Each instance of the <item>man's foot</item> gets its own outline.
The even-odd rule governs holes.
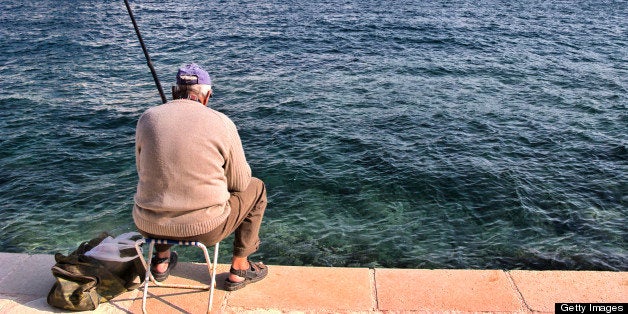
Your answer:
[[[161,255],[163,256],[163,254],[156,253],[151,260],[151,272],[156,281],[162,282],[167,279],[170,273],[175,267],[177,263],[178,257],[177,253],[173,251],[174,252],[170,252],[169,256],[163,257],[158,257]]]
[[[226,279],[225,284],[225,289],[228,291],[232,291],[240,289],[247,285],[249,283],[253,283],[261,280],[267,276],[268,272],[268,267],[261,262],[255,263],[248,261],[248,269],[241,269],[243,270],[236,269],[232,266],[230,270],[230,276]]]

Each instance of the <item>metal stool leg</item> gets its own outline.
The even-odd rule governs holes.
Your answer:
[[[155,281],[150,271],[150,268],[154,246],[154,241],[149,241],[148,258],[147,262],[145,259],[142,252],[140,246],[142,244],[146,241],[136,243],[136,249],[138,252],[138,256],[140,256],[141,261],[145,268],[146,269],[144,281],[144,285],[142,301],[142,313],[146,314],[146,302],[148,289],[149,281]]]
[[[214,253],[213,264],[209,256],[208,252],[205,246],[201,243],[198,244],[198,246],[202,246],[201,248],[203,249],[207,263],[208,271],[211,275],[210,282],[210,295],[208,305],[208,313],[210,312],[213,305],[213,297],[215,289],[216,283],[215,279],[219,247],[219,243],[216,243],[214,247]]]
[[[205,245],[199,242],[189,241],[177,241],[161,239],[154,239],[146,238],[143,242],[139,241],[136,245],[136,249],[141,260],[146,269],[142,302],[142,309],[143,313],[146,313],[146,302],[149,285],[149,281],[152,281],[156,286],[163,287],[209,290],[210,294],[208,302],[208,308],[207,313],[210,313],[213,305],[213,297],[216,284],[215,279],[217,266],[219,247],[219,242],[214,247],[214,256],[213,263],[209,256],[208,250]],[[206,260],[208,271],[211,275],[210,280],[210,285],[194,285],[166,284],[157,282],[150,271],[150,267],[155,243],[160,244],[182,245],[189,246],[197,246],[202,250]],[[148,256],[147,260],[144,258],[141,245],[145,243],[149,243]]]

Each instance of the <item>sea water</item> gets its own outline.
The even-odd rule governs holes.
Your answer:
[[[368,267],[428,268],[573,269],[627,270],[628,128],[628,6],[625,1],[523,1],[249,0],[176,1],[132,0],[131,5],[164,91],[169,91],[178,67],[193,61],[208,69],[213,78],[215,94],[210,106],[228,115],[237,124],[253,174],[266,182],[269,202],[261,232],[262,244],[254,257],[269,264]],[[141,112],[161,102],[123,1],[98,0],[52,1],[0,1],[0,252],[65,253],[104,230],[116,234],[135,230],[130,213],[137,180],[134,155],[134,129]],[[229,261],[231,239],[226,239],[220,260]]]

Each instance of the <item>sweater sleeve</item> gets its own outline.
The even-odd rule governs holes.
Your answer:
[[[229,192],[233,192],[244,191],[248,186],[252,176],[250,167],[246,160],[245,154],[243,148],[236,126],[230,119],[224,116],[229,135],[229,149],[228,154],[226,157],[224,168],[227,181],[227,185]]]

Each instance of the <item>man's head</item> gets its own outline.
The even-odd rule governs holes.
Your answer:
[[[209,74],[197,64],[192,63],[179,68],[176,78],[177,82],[177,85],[172,87],[172,93],[173,99],[188,99],[197,100],[206,105],[212,94],[212,83]]]

